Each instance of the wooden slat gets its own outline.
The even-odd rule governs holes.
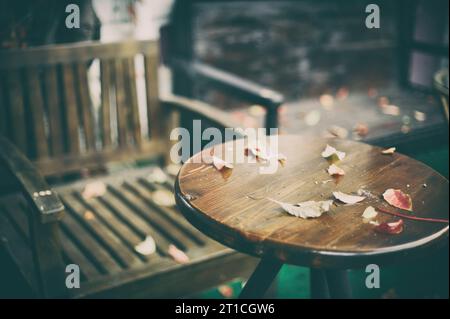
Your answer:
[[[93,115],[88,80],[88,70],[85,62],[81,62],[76,64],[77,73],[77,77],[78,99],[80,107],[81,115],[81,121],[83,129],[86,145],[86,149],[89,151],[95,150],[95,140],[94,123],[94,119]]]
[[[74,217],[90,231],[103,245],[110,254],[125,268],[131,268],[142,264],[141,260],[129,250],[127,246],[123,243],[121,238],[119,238],[109,229],[99,221],[96,217],[89,219],[84,218],[84,214],[87,210],[81,203],[72,196],[65,195],[64,198],[64,202],[70,213],[74,214]]]
[[[111,83],[111,62],[108,60],[102,60],[100,63],[101,89],[101,126],[100,124],[103,147],[104,149],[110,147],[112,142],[111,133],[111,118],[110,93]]]
[[[107,253],[105,249],[101,246],[95,238],[85,230],[77,220],[75,220],[72,214],[65,214],[64,218],[62,219],[61,224],[62,229],[71,239],[76,241],[78,246],[80,246],[85,255],[100,269],[101,269],[103,273],[107,273],[111,274],[119,272],[121,268],[117,262],[113,259],[111,255]]]
[[[104,224],[108,225],[108,227],[112,229],[117,236],[132,249],[144,239],[142,238],[115,215],[111,212],[108,208],[101,204],[97,197],[90,199],[80,199],[88,209],[95,213],[96,217],[100,219]]]
[[[76,245],[66,234],[63,230],[61,233],[61,243],[63,251],[71,261],[79,266],[80,270],[87,280],[90,280],[98,277],[102,275],[101,273],[82,251]]]
[[[132,193],[124,187],[118,188],[111,187],[110,190],[114,192],[114,195],[118,197],[126,205],[135,211],[159,232],[175,244],[182,250],[186,250],[188,244],[187,240],[188,238],[182,234],[174,225],[163,218],[149,207],[142,202],[136,195]]]
[[[158,74],[159,56],[156,52],[154,55],[144,55],[145,76],[146,90],[147,109],[147,113],[149,129],[149,134],[151,138],[158,138],[160,135],[160,122],[161,116],[160,112],[159,97]]]
[[[148,235],[152,236],[156,242],[158,253],[165,255],[171,242],[163,236],[152,226],[143,218],[135,211],[126,205],[118,198],[110,192],[98,199],[100,202],[128,225],[130,227],[135,231],[138,232],[142,239],[143,239]]]
[[[128,115],[126,102],[126,98],[124,84],[124,75],[123,64],[121,60],[116,59],[114,62],[114,67],[115,87],[117,114],[118,138],[119,145],[123,147],[127,144],[127,122]]]
[[[151,54],[158,48],[158,41],[122,41],[124,42],[110,43],[93,42],[88,45],[84,42],[79,43],[42,46],[24,49],[13,49],[0,52],[0,69],[6,69],[42,65],[46,65],[65,64],[83,61],[87,62],[95,58],[105,59],[120,58],[124,58],[144,52]]]
[[[62,155],[64,151],[64,139],[62,125],[62,121],[61,110],[59,101],[59,97],[60,91],[58,86],[57,67],[55,66],[50,66],[44,69],[44,84],[47,105],[49,126],[50,132],[49,136],[51,148],[52,155],[57,156]]]
[[[10,135],[12,139],[15,144],[20,150],[26,154],[28,154],[27,149],[27,141],[26,124],[24,102],[24,90],[21,84],[20,71],[14,70],[7,73],[8,80],[9,102],[9,112],[11,119],[11,129],[12,131]]]
[[[135,64],[134,57],[131,57],[124,60],[124,69],[127,99],[129,107],[130,113],[129,119],[131,129],[131,133],[133,137],[135,145],[140,146],[142,142],[141,137],[141,132],[139,110],[138,105],[137,92],[136,81]]]
[[[70,154],[79,154],[80,150],[79,131],[79,125],[77,105],[76,97],[75,92],[75,82],[74,71],[72,65],[62,65],[62,74],[64,86],[65,113],[65,124],[67,128],[68,150]]]
[[[29,97],[29,102],[28,104],[31,115],[34,141],[34,144],[37,158],[44,158],[49,156],[47,137],[45,133],[44,118],[44,102],[43,95],[41,89],[41,80],[39,74],[39,69],[35,68],[29,68],[26,73],[28,87]]]
[[[178,230],[176,231],[183,233],[193,244],[202,246],[207,238],[195,229],[184,217],[180,212],[174,209],[174,207],[166,207],[160,206],[153,201],[153,197],[151,191],[146,187],[142,184],[135,181],[125,181],[124,187],[134,194],[148,206],[151,210],[155,211],[156,214],[160,215],[170,223],[174,225]],[[155,187],[154,190],[163,189],[154,184]]]

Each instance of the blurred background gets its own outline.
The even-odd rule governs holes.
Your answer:
[[[218,91],[199,75],[189,82],[170,65],[174,56],[209,64],[280,92],[285,96],[285,102],[278,110],[280,132],[310,134],[348,138],[386,147],[396,146],[399,151],[426,163],[448,178],[448,104],[445,111],[445,102],[448,97],[448,47],[449,31],[448,0],[376,0],[380,10],[380,29],[370,29],[365,26],[367,0],[334,1],[330,0],[264,1],[108,0],[64,1],[41,0],[31,1],[8,1],[0,0],[0,48],[5,49],[94,40],[113,42],[133,39],[159,39],[162,52],[160,89],[206,101],[227,112],[244,127],[262,127],[266,111],[262,106],[243,102],[235,97]],[[365,271],[352,271],[351,276],[355,297],[382,298],[448,298],[448,246],[430,258],[411,265],[401,265],[383,268],[381,272],[381,289],[367,290],[364,285]],[[300,267],[284,266],[274,291],[278,298],[309,298],[309,271]],[[64,26],[65,14],[63,8],[69,3],[80,3],[82,28],[70,33]],[[220,298],[236,296],[240,292],[241,282],[234,282],[195,296]],[[91,66],[91,97],[99,106],[98,65]]]

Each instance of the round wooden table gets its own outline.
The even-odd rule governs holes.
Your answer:
[[[201,231],[221,243],[238,251],[263,258],[241,293],[241,298],[262,297],[284,263],[312,267],[312,297],[349,297],[350,293],[345,270],[373,264],[382,265],[424,254],[437,247],[448,242],[448,223],[419,221],[403,218],[404,230],[399,234],[383,234],[375,231],[375,226],[361,218],[365,208],[371,206],[412,216],[448,219],[449,205],[449,181],[424,164],[399,153],[383,155],[380,148],[349,140],[316,138],[303,136],[282,135],[278,138],[279,152],[286,156],[286,161],[273,174],[261,174],[261,166],[268,165],[263,161],[250,162],[248,156],[243,163],[233,162],[234,168],[219,170],[202,160],[201,154],[212,154],[210,149],[195,155],[181,167],[175,186],[177,204],[186,218]],[[333,192],[338,191],[354,195],[361,189],[367,198],[358,204],[346,205],[336,200],[329,211],[318,218],[304,219],[290,215],[269,198],[293,204],[312,200],[317,201],[333,199]],[[413,204],[413,212],[403,211],[386,203],[381,195],[389,188],[400,189],[411,196]],[[327,172],[330,162],[320,155],[328,144],[346,153],[346,157],[336,165],[345,170],[345,176],[331,178]],[[214,146],[214,154],[222,153],[221,157],[230,152],[235,156],[245,150],[234,141]],[[375,219],[379,223],[399,220],[398,217],[379,212]]]

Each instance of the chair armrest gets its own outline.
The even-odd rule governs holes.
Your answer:
[[[253,82],[203,63],[195,62],[191,62],[181,59],[172,59],[172,66],[180,70],[191,77],[196,76],[202,77],[210,81],[212,85],[235,96],[237,96],[252,103],[259,104],[267,109],[266,127],[278,127],[277,109],[284,101],[284,96],[280,93],[271,89],[264,87]]]
[[[201,118],[208,120],[218,128],[222,129],[229,128],[233,129],[236,136],[240,138],[245,136],[240,128],[238,123],[234,121],[228,113],[210,105],[200,101],[178,96],[172,95],[166,95],[160,99],[163,109],[172,110],[183,112],[199,116]]]
[[[51,222],[60,219],[64,210],[64,207],[57,194],[51,190],[44,179],[30,161],[10,142],[5,138],[0,135],[0,165],[6,166],[6,169],[12,173],[19,185],[25,197],[32,207],[33,211],[38,212],[38,218],[43,223]]]

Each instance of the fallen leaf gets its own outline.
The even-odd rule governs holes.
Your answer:
[[[419,111],[415,111],[414,113],[414,117],[418,122],[422,122],[426,120],[426,114],[422,112]]]
[[[234,293],[234,291],[232,287],[228,285],[222,285],[218,287],[218,290],[221,295],[226,298],[230,298],[233,297]]]
[[[329,211],[331,206],[333,202],[332,200],[324,201],[308,201],[296,204],[296,205],[291,204],[282,202],[269,198],[268,199],[278,204],[288,213],[294,216],[299,217],[304,219],[311,218],[315,218],[319,217],[324,213]]]
[[[84,219],[89,220],[94,220],[95,218],[95,216],[93,212],[88,210],[86,211],[85,211],[83,215]]]
[[[391,154],[395,153],[396,149],[396,147],[390,147],[392,148],[385,149],[381,151],[382,154],[387,155],[391,155]]]
[[[358,136],[363,137],[367,136],[369,132],[369,129],[367,125],[368,124],[360,123],[355,126],[354,131]]]
[[[362,201],[367,197],[362,196],[350,195],[340,192],[333,192],[333,196],[340,201],[347,204],[354,204]]]
[[[95,197],[99,197],[103,196],[106,192],[107,189],[105,184],[104,183],[100,181],[95,181],[97,182],[88,183],[85,187],[82,193],[83,198],[86,199],[90,199]]]
[[[332,125],[328,130],[329,133],[338,138],[343,139],[347,138],[349,134],[348,130],[346,128],[335,125]]]
[[[398,189],[387,189],[383,194],[383,198],[391,205],[398,208],[410,211],[412,211],[412,201],[410,195],[406,194],[400,190]]]
[[[403,224],[404,224],[402,219],[397,220],[399,221],[387,223],[382,223],[375,227],[375,231],[382,233],[391,234],[400,234],[403,230]]]
[[[325,149],[322,153],[322,157],[326,158],[330,158],[334,156],[338,158],[337,159],[341,160],[345,158],[346,154],[347,153],[338,151],[333,147],[327,144],[326,148]]]
[[[387,105],[382,108],[382,112],[387,115],[396,116],[400,115],[400,108],[398,106],[394,105]]]
[[[246,156],[252,156],[258,160],[269,161],[273,159],[275,159],[279,161],[279,162],[283,164],[287,159],[287,158],[284,154],[276,152],[273,152],[269,149],[268,151],[261,147],[249,147],[244,150],[245,157]]]
[[[168,178],[166,174],[161,168],[157,167],[153,169],[152,170],[149,174],[148,174],[146,179],[151,183],[157,183],[162,184],[168,181]]]
[[[219,171],[220,171],[225,168],[226,169],[231,169],[235,167],[231,164],[215,156],[213,156],[213,164],[215,168]]]
[[[156,249],[156,245],[155,241],[152,236],[148,235],[147,235],[145,239],[140,243],[134,247],[135,251],[141,254],[146,256],[155,253]]]
[[[176,247],[175,245],[171,244],[170,244],[168,249],[168,253],[177,263],[184,264],[188,263],[190,260],[186,253]]]
[[[176,203],[175,202],[174,195],[171,191],[167,190],[159,189],[152,193],[152,199],[157,205],[161,206],[170,207],[175,205]]]
[[[345,175],[345,171],[341,168],[334,164],[331,164],[328,169],[328,171],[329,175],[334,176],[338,175],[341,176]]]
[[[374,207],[370,206],[368,206],[364,211],[362,215],[363,218],[368,221],[374,219],[378,214]]]

